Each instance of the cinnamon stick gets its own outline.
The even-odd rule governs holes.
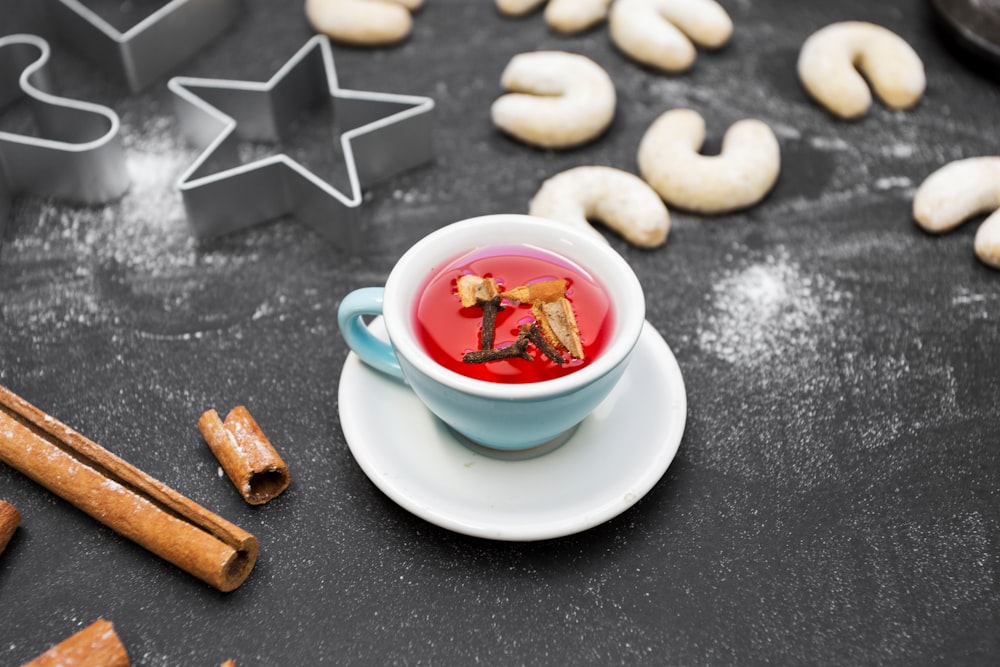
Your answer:
[[[136,468],[37,408],[0,385],[0,459],[105,525],[223,592],[234,590],[247,578],[255,563],[259,545],[255,537]]]
[[[112,623],[104,619],[98,619],[96,622],[64,640],[22,667],[57,667],[71,665],[75,667],[129,667],[130,661],[126,651],[113,627]]]
[[[267,502],[282,493],[291,482],[287,466],[249,412],[244,406],[237,406],[227,416],[224,423],[214,409],[207,410],[198,421],[198,428],[225,472],[247,502],[256,505]]]
[[[566,295],[567,281],[563,279],[553,279],[519,286],[511,290],[502,292],[501,296],[514,303],[552,302]]]
[[[584,359],[584,351],[580,334],[571,304],[566,298],[560,298],[552,302],[536,302],[532,307],[532,313],[535,317],[545,337],[558,349],[564,349],[577,359]]]
[[[4,501],[0,501],[0,555],[4,551],[19,523],[21,516],[17,509],[11,504]]]

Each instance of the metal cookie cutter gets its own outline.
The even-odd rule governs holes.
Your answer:
[[[240,0],[172,0],[124,32],[116,28],[78,0],[49,0],[49,10],[60,37],[101,65],[123,78],[133,92],[137,92],[197,52],[235,19],[240,8]]]
[[[50,49],[46,41],[34,35],[18,34],[0,38],[0,110],[24,96],[37,130],[37,135],[17,134],[0,130],[0,239],[7,221],[12,198],[19,193],[26,192],[89,204],[103,203],[121,196],[130,185],[119,133],[119,118],[111,109],[95,104],[56,96],[50,92],[51,84],[44,66],[50,57]]]
[[[182,130],[203,152],[180,178],[179,187],[194,235],[204,239],[255,225],[285,215],[294,215],[333,244],[353,250],[359,235],[355,214],[363,199],[362,188],[431,160],[431,112],[435,104],[431,98],[341,89],[338,84],[330,45],[326,36],[312,37],[267,83],[175,77],[167,85],[176,94],[177,112]],[[279,142],[303,108],[327,103],[341,130],[340,141],[350,192],[343,193],[282,152],[240,165],[238,149],[240,141]]]

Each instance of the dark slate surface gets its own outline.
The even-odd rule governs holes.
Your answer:
[[[731,44],[683,75],[667,76],[637,67],[614,50],[604,26],[569,39],[549,33],[539,13],[518,21],[502,18],[488,0],[428,0],[409,42],[387,49],[334,48],[344,87],[431,96],[436,100],[435,162],[371,190],[363,210],[364,246],[352,262],[290,218],[209,243],[191,240],[174,182],[196,155],[178,133],[165,81],[134,95],[55,41],[53,70],[62,93],[109,105],[119,113],[134,186],[119,203],[87,208],[24,195],[16,199],[0,252],[0,382],[144,470],[259,536],[263,548],[257,568],[237,592],[221,594],[108,530],[9,468],[0,466],[0,496],[22,510],[23,522],[0,561],[0,664],[19,665],[100,616],[113,620],[136,665],[299,664],[997,664],[1000,660],[1000,415],[1000,274],[976,262],[971,246],[978,220],[940,238],[922,233],[909,218],[913,191],[931,171],[954,159],[1000,153],[998,85],[951,53],[923,2],[724,0],[737,28]],[[674,350],[688,384],[688,425],[678,456],[660,483],[630,511],[583,534],[537,543],[496,543],[449,533],[407,513],[381,494],[353,462],[339,424],[336,387],[347,351],[336,329],[335,308],[349,289],[382,282],[398,256],[417,239],[448,222],[483,213],[522,212],[543,179],[573,165],[606,164],[634,171],[638,140],[655,117],[680,105],[704,114],[714,147],[730,122],[753,115],[769,123],[781,141],[784,164],[779,183],[764,203],[744,213],[708,218],[675,211],[668,245],[646,252],[611,239],[636,269],[648,294],[648,317]],[[586,53],[613,73],[620,98],[616,120],[607,135],[588,147],[564,153],[533,150],[501,136],[488,121],[501,70],[512,54],[542,48]],[[915,111],[894,113],[878,106],[857,123],[838,122],[808,100],[795,77],[797,48],[816,28],[846,18],[879,22],[908,40],[925,60],[930,89]],[[246,404],[292,467],[291,490],[271,504],[252,509],[229,486],[194,426],[202,410]],[[188,75],[265,81],[312,35],[298,4],[250,0],[232,30],[177,71]],[[0,33],[30,31],[51,36],[36,2],[2,0]]]

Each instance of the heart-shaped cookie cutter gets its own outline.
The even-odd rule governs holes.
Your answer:
[[[0,240],[7,221],[13,198],[22,192],[87,204],[100,204],[118,198],[128,189],[129,179],[119,133],[119,119],[115,111],[100,105],[58,96],[52,93],[52,84],[45,66],[50,56],[50,47],[45,40],[35,35],[17,34],[0,38],[0,110],[22,99],[27,105],[37,131],[31,135],[0,131]]]

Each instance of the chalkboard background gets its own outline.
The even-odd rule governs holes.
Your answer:
[[[27,195],[16,198],[0,250],[0,383],[135,465],[260,537],[261,560],[243,587],[223,595],[110,531],[8,467],[0,466],[0,497],[18,506],[24,519],[0,561],[0,664],[21,664],[101,616],[112,620],[135,665],[300,664],[997,664],[1000,660],[1000,329],[1000,274],[975,260],[971,243],[979,218],[940,238],[923,233],[910,218],[912,194],[928,173],[957,158],[1000,154],[998,84],[949,48],[924,2],[723,0],[737,28],[730,44],[718,53],[701,52],[692,72],[670,76],[639,67],[615,50],[603,25],[575,38],[550,33],[540,13],[518,20],[501,17],[489,0],[428,0],[403,45],[377,49],[333,47],[340,82],[345,88],[429,96],[435,100],[434,162],[368,190],[360,215],[363,247],[351,255],[337,251],[295,219],[283,219],[209,242],[191,238],[175,182],[198,154],[180,135],[165,79],[134,95],[71,51],[51,32],[40,2],[1,0],[0,33],[34,32],[50,39],[59,93],[107,105],[119,113],[133,187],[119,202],[89,208]],[[648,318],[676,353],[688,388],[688,421],[679,454],[661,481],[632,510],[583,534],[535,543],[499,543],[450,533],[413,516],[380,494],[350,455],[338,418],[337,383],[347,352],[334,320],[338,303],[352,288],[381,284],[399,255],[420,237],[452,221],[485,213],[523,212],[543,179],[575,165],[604,164],[635,172],[638,141],[659,113],[684,105],[707,118],[710,152],[733,121],[756,116],[770,125],[781,142],[783,170],[768,199],[745,212],[711,218],[675,210],[668,244],[644,251],[609,236],[640,277],[647,294]],[[514,53],[555,48],[588,55],[612,73],[620,102],[608,134],[586,147],[562,153],[532,149],[501,135],[488,120],[502,68]],[[859,122],[840,122],[808,100],[794,72],[798,48],[812,31],[838,20],[869,20],[907,39],[925,61],[929,91],[915,110],[894,113],[877,104]],[[248,0],[233,27],[175,73],[264,82],[312,36],[300,4]],[[194,426],[202,410],[246,404],[291,467],[293,484],[281,498],[257,508],[247,506],[224,477]],[[0,129],[19,121],[17,109],[0,116]]]

